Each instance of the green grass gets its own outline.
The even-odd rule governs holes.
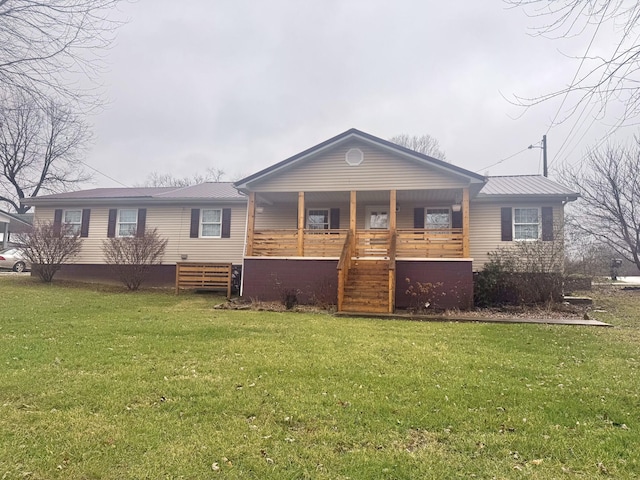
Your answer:
[[[600,303],[609,311],[595,316],[618,326],[612,329],[564,326],[436,323],[333,318],[327,315],[213,310],[216,296],[145,291],[133,294],[113,288],[64,284],[42,285],[28,278],[0,277],[2,300],[0,335],[0,479],[245,478],[381,479],[450,478],[640,478],[640,377],[640,293],[604,295]]]

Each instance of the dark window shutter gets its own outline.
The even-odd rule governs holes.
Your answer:
[[[90,220],[90,214],[91,210],[89,209],[83,209],[82,212],[81,224],[80,237],[84,238],[88,237],[89,224]]]
[[[222,215],[221,238],[230,238],[231,232],[231,208],[222,208]]]
[[[513,241],[512,220],[512,207],[502,207],[501,210],[501,241]]]
[[[541,207],[542,225],[542,241],[552,241],[554,236],[553,233],[553,211],[552,207]]]
[[[424,226],[425,216],[425,209],[423,208],[414,208],[414,228],[419,229],[423,229],[425,225]]]
[[[115,237],[116,227],[117,213],[117,209],[110,209],[109,208],[107,237],[111,238]]]
[[[140,237],[144,236],[145,232],[146,224],[146,209],[141,207],[138,211],[136,232],[136,236]]]
[[[200,209],[191,209],[190,235],[190,238],[198,238],[199,236]]]
[[[63,213],[62,209],[55,209],[54,213],[54,217],[53,228],[54,235],[59,236],[61,232],[62,218],[62,213]]]
[[[452,211],[451,221],[452,223],[452,228],[462,228],[462,211]]]
[[[339,229],[340,227],[340,209],[338,208],[331,208],[330,211],[330,229]]]

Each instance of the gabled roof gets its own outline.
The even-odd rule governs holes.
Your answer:
[[[88,205],[92,204],[129,203],[191,203],[195,200],[208,202],[212,201],[229,202],[246,202],[246,197],[238,192],[230,182],[205,182],[205,183],[184,187],[143,187],[121,188],[99,188],[54,194],[25,199],[21,202],[26,205],[36,205],[84,204]]]
[[[9,223],[9,232],[15,233],[19,233],[28,231],[32,228],[33,220],[33,214],[19,214],[7,212],[3,210],[0,210],[0,223]]]
[[[560,184],[546,177],[539,175],[518,175],[514,176],[499,176],[487,177],[487,182],[478,194],[476,200],[521,199],[535,198],[562,199],[569,201],[573,201],[577,199],[579,194]]]
[[[449,163],[415,151],[353,128],[338,135],[256,173],[235,182],[235,187],[242,190],[250,189],[249,184],[266,178],[301,162],[318,153],[355,139],[359,140],[428,166],[459,176],[468,178],[470,183],[484,184],[485,177]]]

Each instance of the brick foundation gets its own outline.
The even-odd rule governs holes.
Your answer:
[[[406,294],[409,284],[405,279],[409,279],[414,286],[414,291],[417,287],[416,282],[429,283],[433,286],[433,294],[429,295],[431,299],[432,308],[443,309],[450,309],[457,308],[465,311],[473,306],[473,277],[471,261],[402,261],[398,260],[396,264],[396,308],[409,308],[415,300]]]
[[[337,260],[288,259],[248,258],[244,260],[243,277],[243,297],[264,301],[281,301],[286,292],[294,292],[299,303],[304,304],[318,303],[323,304],[337,304]]]

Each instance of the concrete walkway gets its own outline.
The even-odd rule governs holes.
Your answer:
[[[587,326],[612,327],[613,325],[591,319],[587,320],[579,318],[531,318],[509,317],[481,317],[460,315],[456,316],[430,315],[395,314],[373,313],[340,312],[336,312],[333,316],[352,318],[358,317],[363,318],[397,319],[418,321],[441,322],[470,322],[493,323],[518,324],[518,323],[533,324],[568,325]]]

